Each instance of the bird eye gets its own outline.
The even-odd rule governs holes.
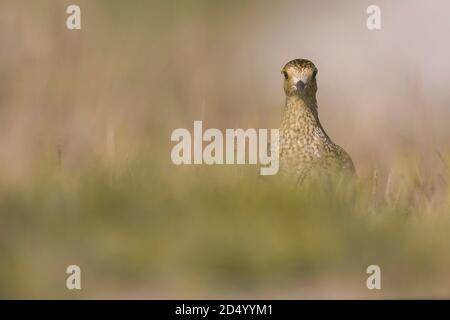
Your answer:
[[[317,70],[314,70],[313,75],[314,80],[315,79],[317,74]]]
[[[288,79],[288,75],[286,71],[282,71],[283,74],[285,79],[287,80]]]

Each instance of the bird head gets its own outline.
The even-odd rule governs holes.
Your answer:
[[[316,76],[318,71],[314,64],[310,61],[305,59],[296,59],[289,62],[284,66],[282,70],[282,74],[284,77],[284,90],[287,97],[297,96],[301,98],[308,97],[315,97],[317,89]]]

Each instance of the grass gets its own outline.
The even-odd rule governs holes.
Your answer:
[[[120,164],[98,165],[80,170],[68,170],[56,166],[43,168],[29,181],[21,185],[1,185],[0,212],[0,259],[2,266],[0,277],[0,295],[5,298],[136,297],[225,297],[230,296],[257,297],[415,297],[448,296],[449,290],[443,285],[450,262],[448,247],[450,222],[448,190],[442,185],[433,189],[428,186],[429,181],[418,181],[415,163],[403,164],[391,173],[389,190],[374,190],[373,178],[362,178],[345,185],[314,185],[298,190],[283,186],[274,178],[261,178],[256,167],[216,166],[175,166],[147,155]],[[81,265],[83,291],[74,294],[65,289],[65,268],[71,264]],[[375,263],[382,268],[383,290],[376,292],[365,289],[366,267]]]

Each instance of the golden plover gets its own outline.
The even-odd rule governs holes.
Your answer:
[[[326,133],[319,120],[316,100],[317,84],[316,80],[317,69],[311,61],[304,59],[296,59],[286,64],[282,70],[284,78],[284,89],[286,96],[286,100],[280,132],[280,144],[279,148],[281,168],[284,172],[294,172],[299,182],[312,174],[329,174],[346,172],[354,174],[355,169],[351,158],[342,148],[334,143]]]

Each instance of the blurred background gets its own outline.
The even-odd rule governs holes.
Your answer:
[[[446,40],[450,25],[448,1],[305,1],[209,1],[205,0],[179,1],[58,0],[24,1],[0,0],[0,298],[314,298],[449,297],[450,256],[445,247],[450,239],[448,173],[450,138],[449,114],[450,46]],[[192,130],[193,120],[203,120],[205,128],[278,128],[284,102],[281,69],[286,62],[296,58],[310,58],[318,68],[318,98],[320,119],[328,134],[352,156],[361,181],[329,195],[319,185],[300,195],[260,179],[254,167],[223,167],[175,166],[170,162],[171,132],[178,127]],[[82,267],[82,290],[76,293],[65,289],[65,267],[73,263]],[[382,266],[383,290],[374,292],[367,290],[365,269],[370,263]],[[366,8],[373,3],[381,7],[382,30],[370,32],[366,27]],[[66,8],[73,3],[81,7],[82,30],[72,31],[66,29]]]

